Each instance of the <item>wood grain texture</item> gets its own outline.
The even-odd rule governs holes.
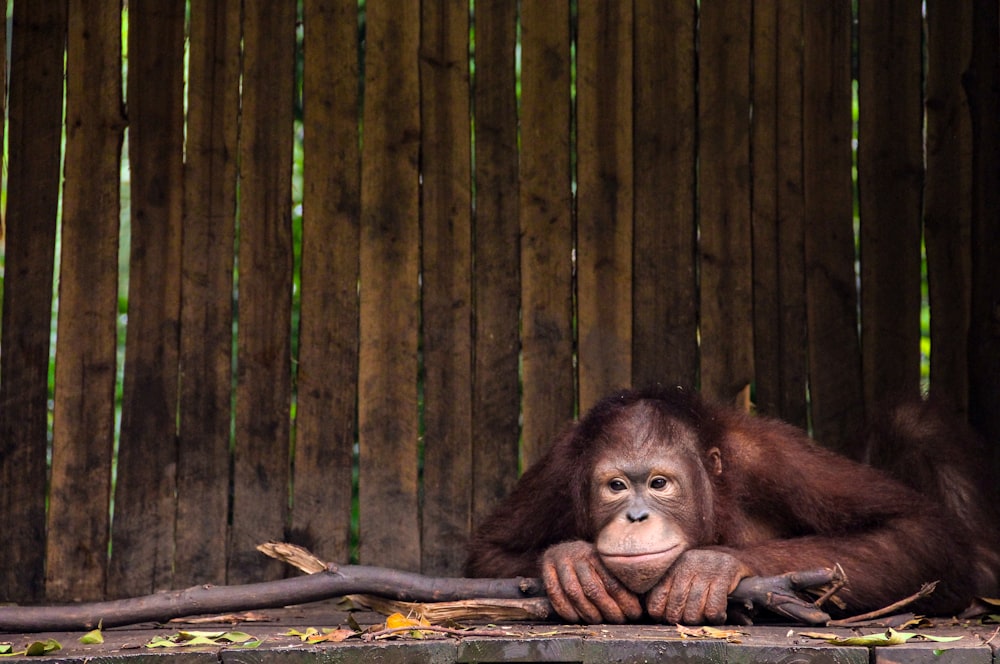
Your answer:
[[[60,187],[60,153],[63,95],[63,63],[66,32],[66,3],[59,0],[19,3],[14,9],[10,67],[7,201],[5,225],[2,351],[0,357],[0,530],[18,535],[0,540],[0,558],[8,562],[0,570],[0,596],[27,602],[43,600],[46,527],[48,395],[54,259]]]
[[[520,281],[518,157],[518,124],[514,56],[515,52],[517,0],[490,0],[477,3],[475,14],[475,79],[473,95],[475,118],[475,233],[473,286],[475,302],[474,341],[473,430],[473,525],[479,522],[509,493],[518,475],[520,423],[519,330]]]
[[[120,154],[125,121],[122,115],[121,76],[121,18],[119,6],[97,0],[74,0],[68,4],[66,134],[55,395],[46,568],[46,588],[48,600],[95,599],[104,595],[107,564],[116,371],[116,323],[118,312],[118,263]]]
[[[284,537],[288,512],[290,468],[291,345],[290,340],[293,256],[291,218],[292,130],[294,87],[295,7],[291,4],[256,0],[244,3],[243,63],[240,138],[239,237],[238,260],[238,341],[235,434],[235,464],[228,581],[235,584],[273,578],[283,573],[280,564],[264,560],[254,547],[262,541]]]
[[[752,262],[750,210],[750,34],[745,27],[751,23],[750,5],[745,4],[731,5],[717,0],[701,4],[699,18],[699,90],[698,123],[700,262],[700,388],[706,395],[730,401],[753,380]]]
[[[129,13],[129,59],[128,80],[131,247],[129,271],[129,316],[126,341],[122,415],[119,443],[111,558],[107,591],[110,596],[132,596],[174,588],[174,529],[167,526],[176,521],[177,430],[181,244],[183,202],[184,80],[184,1],[158,0],[133,6]]]
[[[522,440],[522,461],[526,466],[539,457],[541,451],[574,414],[575,397],[573,311],[573,231],[570,150],[570,86],[569,1],[555,0],[543,3],[524,3],[521,8],[522,46],[521,153],[519,188],[521,235],[523,433]]]
[[[418,415],[417,404],[419,297],[419,164],[420,118],[418,54],[420,5],[416,0],[388,4],[372,4],[367,7],[360,267],[361,273],[359,419],[360,453],[360,562],[413,571],[420,569],[420,534],[418,514]]]
[[[804,246],[802,145],[802,4],[791,0],[772,0],[753,4],[753,53],[752,203],[755,404],[759,411],[802,426],[807,424],[807,357]]]
[[[633,20],[631,4],[611,0],[581,4],[578,17],[577,86],[577,248],[579,410],[587,410],[610,391],[632,385],[633,261],[633,59],[631,45]]]
[[[921,229],[923,173],[922,115],[921,8],[920,0],[887,0],[859,4],[859,80],[858,175],[860,217],[862,362],[866,409],[873,410],[889,395],[916,396],[919,392]]]
[[[806,275],[811,409],[812,432],[820,441],[855,457],[859,452],[847,443],[863,422],[863,402],[858,324],[853,217],[851,75],[851,4],[848,0],[818,1],[807,2],[804,9],[803,140]]]
[[[970,420],[989,441],[1000,440],[1000,352],[1000,262],[1000,224],[997,220],[997,212],[1000,208],[1000,131],[995,120],[1000,114],[1000,8],[995,1],[973,0],[973,45],[970,65],[964,79],[969,100],[974,150],[972,162],[972,270],[971,317],[969,342]],[[994,470],[1000,468],[1000,446],[994,445]]]
[[[231,394],[233,383],[233,271],[234,267],[241,32],[239,18],[242,4],[237,0],[221,0],[194,6],[191,12],[182,252],[179,423],[177,470],[177,521],[185,526],[176,530],[174,578],[178,586],[218,582],[226,577],[230,490]]]
[[[698,289],[696,275],[696,130],[696,1],[664,2],[657,0],[637,0],[634,4],[634,70],[634,225],[632,357],[633,383],[642,386],[657,384],[695,386],[698,374]]]
[[[422,4],[420,61],[421,103],[422,332],[423,352],[423,478],[421,569],[426,574],[461,576],[472,513],[472,410],[473,358],[472,321],[473,305],[472,276],[471,121],[469,75],[469,6],[462,0]]]
[[[923,228],[926,253],[931,346],[930,367],[930,393],[951,403],[959,416],[965,418],[968,410],[968,336],[960,331],[969,329],[971,301],[972,127],[967,97],[961,80],[971,56],[972,34],[972,3],[967,0],[948,3],[932,0],[926,4],[926,36],[927,64],[924,108],[926,120],[926,170],[924,192]]]
[[[304,6],[304,141],[302,258],[301,275],[302,283],[292,515],[292,538],[326,560],[349,561],[354,450],[356,435],[358,344],[358,288],[360,176],[357,3],[352,0],[307,0]]]

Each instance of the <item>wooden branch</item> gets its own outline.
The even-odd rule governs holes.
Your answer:
[[[544,598],[544,587],[540,579],[528,578],[494,579],[440,578],[378,567],[326,564],[321,571],[297,577],[268,582],[231,586],[203,586],[127,599],[54,606],[0,606],[0,631],[18,632],[91,630],[101,625],[110,627],[146,622],[162,622],[181,617],[287,606],[355,594],[364,594],[411,602],[455,602],[472,599],[526,600],[530,598]],[[764,608],[806,624],[825,624],[830,616],[796,595],[797,591],[834,582],[837,574],[832,570],[818,570],[771,577],[752,577],[743,580],[730,598],[746,607]],[[548,601],[535,599],[527,603],[537,620],[554,616]]]
[[[17,632],[89,630],[99,626],[110,627],[146,622],[161,622],[186,616],[279,607],[328,599],[351,594],[371,594],[406,601],[440,602],[474,598],[518,599],[545,595],[541,580],[523,578],[493,579],[438,578],[383,568],[353,565],[340,567],[330,565],[324,572],[267,582],[230,586],[202,586],[126,599],[53,606],[0,606],[0,631]]]

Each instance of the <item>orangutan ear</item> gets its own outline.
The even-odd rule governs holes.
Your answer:
[[[720,451],[718,447],[713,447],[708,450],[706,467],[711,475],[718,476],[722,474],[722,460]]]

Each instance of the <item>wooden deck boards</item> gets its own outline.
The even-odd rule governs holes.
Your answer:
[[[814,662],[826,664],[917,664],[924,661],[939,664],[997,664],[996,626],[937,626],[915,630],[921,633],[964,637],[952,643],[911,642],[900,646],[874,648],[833,646],[802,636],[802,632],[819,631],[848,635],[851,631],[781,626],[756,626],[742,629],[738,640],[682,638],[675,627],[659,625],[604,625],[588,626],[536,623],[509,623],[501,627],[509,636],[453,636],[429,634],[424,639],[396,638],[367,643],[355,637],[340,643],[306,644],[286,633],[291,629],[347,627],[348,615],[327,602],[282,609],[253,612],[264,620],[234,624],[196,624],[177,622],[165,626],[149,625],[105,630],[103,645],[80,645],[80,633],[0,634],[0,643],[10,642],[19,650],[32,641],[54,638],[62,644],[62,650],[43,657],[48,664],[77,662],[95,664],[143,664],[156,661],[165,664],[209,664],[214,661],[237,664],[279,664],[355,662],[615,662],[682,661],[692,664],[704,662]],[[150,649],[145,646],[153,637],[193,630],[242,630],[264,641],[258,648],[194,648]],[[382,617],[369,613],[354,613],[361,626],[377,624]],[[498,626],[479,626],[494,631]]]

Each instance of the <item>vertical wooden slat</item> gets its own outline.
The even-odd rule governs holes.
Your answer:
[[[633,306],[633,382],[640,386],[660,383],[696,386],[698,369],[695,192],[696,83],[695,78],[695,46],[696,0],[664,2],[660,0],[635,0],[634,146],[635,156]]]
[[[806,310],[804,274],[802,160],[802,4],[794,0],[756,1],[753,6],[753,57],[752,198],[755,401],[758,410],[802,426],[807,422]]]
[[[421,83],[422,267],[423,386],[424,440],[422,526],[422,572],[437,575],[460,575],[465,556],[464,545],[471,523],[472,477],[472,284],[471,171],[469,61],[469,3],[465,0],[449,0],[438,3],[422,3],[421,21],[420,78]]]
[[[474,96],[475,130],[475,272],[473,276],[475,307],[473,414],[473,523],[478,523],[509,493],[517,477],[520,405],[519,384],[519,307],[520,301],[517,116],[514,61],[518,0],[479,0],[475,7],[475,73]]]
[[[180,342],[179,439],[177,462],[177,521],[184,526],[176,529],[175,580],[177,587],[225,581],[229,499],[233,321],[233,273],[236,200],[236,165],[239,101],[241,1],[221,0],[209,3],[196,3],[191,7],[182,260],[182,325]]]
[[[781,129],[778,122],[778,33],[780,22],[777,0],[758,0],[753,3],[753,19],[752,24],[753,108],[751,137],[752,179],[753,318],[754,322],[755,405],[763,414],[778,415],[781,382],[782,330],[780,316],[781,299],[778,292],[781,274],[779,259],[782,249],[779,238],[778,221],[778,162],[777,137]]]
[[[302,257],[301,278],[302,282],[292,523],[293,538],[325,560],[349,561],[353,449],[356,436],[358,325],[358,247],[360,191],[358,20],[357,0],[306,0],[304,7],[304,144]]]
[[[17,535],[0,539],[0,559],[7,561],[0,570],[0,596],[10,601],[41,601],[44,588],[47,426],[47,401],[53,269],[60,176],[59,172],[63,92],[63,65],[66,31],[66,4],[64,0],[44,0],[35,2],[18,2],[14,10],[10,76],[8,190],[5,243],[0,401],[0,531]]]
[[[121,16],[119,4],[92,0],[70,0],[68,13],[66,139],[54,420],[46,577],[47,594],[50,600],[95,599],[103,596],[106,576],[112,453],[114,429],[115,341],[117,310],[120,152],[124,125],[121,91]]]
[[[536,459],[544,447],[574,413],[572,274],[572,211],[570,171],[570,17],[568,0],[529,2],[521,5],[522,47],[521,146],[519,191],[521,230],[523,429],[522,459],[526,466]]]
[[[858,170],[860,205],[861,304],[862,360],[866,407],[871,408],[888,395],[897,393],[917,395],[919,386],[921,196],[923,186],[921,0],[867,0],[859,3],[859,125]]]
[[[577,80],[578,230],[577,264],[579,333],[579,401],[581,410],[587,409],[608,392],[631,385],[633,200],[632,48],[632,6],[617,0],[598,0],[580,3]]]
[[[851,0],[811,0],[804,5],[803,139],[806,275],[808,308],[809,374],[811,419],[814,435],[824,443],[852,455],[858,453],[848,445],[848,438],[861,426],[863,408],[859,341],[857,334],[857,304],[853,223],[851,72]]]
[[[284,537],[289,497],[289,426],[291,390],[291,355],[290,334],[292,273],[291,192],[293,94],[296,5],[265,0],[244,1],[244,47],[240,149],[238,288],[239,292],[235,462],[231,545],[228,578],[231,583],[250,582],[282,573],[278,561],[266,562],[254,548],[262,541]]]
[[[699,65],[699,104],[698,119],[701,309],[700,333],[701,345],[701,389],[711,396],[727,400],[733,398],[750,384],[753,378],[752,329],[752,271],[749,168],[750,80],[750,4],[706,0],[700,8]]]
[[[968,407],[968,335],[960,332],[969,328],[971,281],[971,234],[972,158],[971,127],[968,103],[962,85],[962,76],[971,55],[972,33],[972,0],[947,1],[929,0],[926,5],[926,37],[927,63],[925,108],[926,116],[926,177],[924,193],[924,233],[931,321],[930,391],[932,395],[949,400],[959,414],[966,415]]]
[[[181,227],[183,199],[183,69],[185,9],[183,0],[160,0],[132,5],[129,12],[129,57],[127,102],[129,110],[129,160],[131,172],[131,259],[129,273],[129,322],[127,330],[122,415],[108,590],[110,596],[133,596],[173,588],[174,529],[168,526],[176,520],[177,407],[180,300]],[[163,527],[150,528],[150,522]]]
[[[419,193],[418,188],[420,121],[418,61],[420,2],[410,0],[390,4],[374,3],[367,5],[363,150],[362,154],[361,273],[359,416],[360,452],[360,556],[363,563],[412,570],[420,569],[420,537],[418,512],[417,329],[419,313]]]
[[[973,141],[972,230],[972,269],[973,279],[969,344],[969,419],[987,439],[994,442],[993,470],[1000,468],[1000,445],[995,444],[1000,438],[1000,343],[1000,221],[1000,127],[997,122],[1000,112],[1000,4],[993,0],[973,0],[973,47],[970,66],[965,78],[972,122]]]

